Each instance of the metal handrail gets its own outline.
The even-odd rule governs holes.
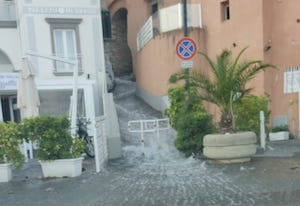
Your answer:
[[[141,134],[140,141],[142,148],[144,151],[145,142],[144,137],[145,133],[156,133],[156,137],[158,142],[160,138],[160,131],[167,130],[167,131],[170,130],[169,119],[167,118],[163,118],[165,119],[161,119],[141,120],[137,120],[129,121],[128,124],[128,131],[132,133],[139,133]]]

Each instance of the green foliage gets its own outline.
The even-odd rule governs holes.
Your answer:
[[[276,132],[289,131],[288,125],[280,125],[282,126],[278,126],[272,127],[270,131],[272,132]]]
[[[192,153],[196,154],[202,151],[203,145],[203,137],[207,134],[217,132],[212,122],[212,116],[207,113],[201,101],[196,94],[196,90],[194,87],[190,87],[188,93],[185,88],[186,87],[178,86],[180,87],[170,88],[168,92],[171,104],[169,108],[165,110],[165,114],[169,117],[171,126],[177,131],[177,137],[175,141],[175,145],[177,149],[183,152],[188,158]]]
[[[183,108],[184,106],[184,98],[185,100],[184,91],[185,91],[184,87],[177,87],[173,88],[170,88],[168,91],[168,96],[171,103],[170,107],[165,110],[165,115],[167,115],[169,117],[170,125],[174,128],[177,121],[180,116],[179,114]]]
[[[0,163],[9,163],[11,162],[16,168],[20,168],[23,164],[25,160],[25,159],[20,150],[18,145],[22,143],[22,141],[16,138],[17,136],[16,134],[18,130],[17,129],[16,124],[12,122],[7,123],[1,122],[0,125]]]
[[[39,148],[37,155],[38,159],[43,160],[50,160],[71,158],[75,158],[80,156],[83,151],[85,147],[85,142],[82,140],[72,138],[69,132],[70,123],[67,117],[41,116],[37,116],[39,117],[26,118],[22,120],[18,128],[21,129],[20,136],[27,137],[33,141],[37,141]]]
[[[255,132],[257,136],[260,134],[260,110],[264,111],[265,119],[265,124],[268,124],[271,112],[268,108],[268,104],[270,101],[268,96],[259,96],[251,95],[244,98],[237,104],[236,109],[237,120],[236,123],[236,127],[238,131],[251,131]]]
[[[221,119],[219,125],[222,132],[231,132],[235,131],[235,103],[249,94],[252,88],[246,88],[246,83],[253,78],[260,72],[269,67],[275,67],[257,60],[240,62],[240,58],[246,49],[245,47],[235,58],[232,58],[232,52],[227,49],[223,50],[221,54],[217,56],[215,62],[204,53],[199,52],[205,59],[208,62],[211,73],[204,72],[202,71],[193,73],[189,78],[189,82],[194,85],[200,90],[198,94],[201,99],[214,104],[219,107],[221,114]],[[187,78],[185,72],[180,72],[171,76],[170,81],[173,83]]]

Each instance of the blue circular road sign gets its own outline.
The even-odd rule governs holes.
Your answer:
[[[176,52],[179,58],[183,59],[184,60],[188,60],[192,58],[196,54],[197,48],[195,42],[190,38],[187,37],[183,38],[177,43],[176,48]]]

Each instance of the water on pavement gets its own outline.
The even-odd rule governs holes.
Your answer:
[[[29,167],[16,179],[9,183],[0,184],[0,206],[30,206],[39,205],[48,206],[52,205],[63,206],[120,206],[140,206],[144,205],[163,206],[222,206],[279,205],[300,205],[300,188],[299,184],[300,180],[299,158],[286,159],[282,158],[254,158],[250,163],[229,165],[213,165],[204,160],[183,157],[175,148],[173,143],[175,136],[174,131],[162,133],[158,141],[154,133],[146,135],[145,149],[143,150],[140,144],[140,135],[128,132],[127,121],[132,120],[162,118],[162,114],[154,110],[135,96],[135,83],[128,78],[116,79],[117,84],[113,94],[119,118],[122,140],[123,155],[121,159],[109,161],[107,166],[99,175],[90,170],[84,171],[80,177],[63,179],[41,179],[40,175],[32,171],[39,166]],[[85,166],[94,164],[92,160],[85,160]]]

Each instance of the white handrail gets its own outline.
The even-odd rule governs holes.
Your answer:
[[[171,129],[170,128],[169,121],[168,117],[163,119],[159,119],[145,120],[137,120],[129,121],[128,124],[128,131],[134,133],[141,133],[140,142],[142,146],[143,151],[144,149],[145,143],[144,138],[144,134],[147,133],[155,132],[156,134],[157,141],[159,141],[160,137],[160,131],[167,130]]]
[[[52,60],[54,60],[69,64],[74,66],[73,75],[73,81],[72,98],[70,102],[71,110],[71,134],[75,139],[76,133],[76,125],[77,107],[77,99],[78,81],[78,61],[71,61],[67,59],[62,58],[55,56],[51,56],[46,54],[42,54],[34,52],[28,50],[26,53],[26,55],[28,55],[42,58]],[[24,58],[26,58],[26,56],[21,57]]]

